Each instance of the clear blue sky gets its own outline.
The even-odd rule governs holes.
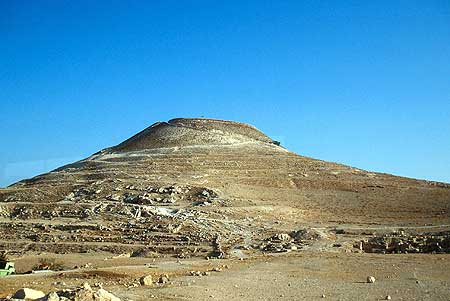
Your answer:
[[[342,163],[366,169],[413,177],[450,182],[450,1],[178,1],[0,1],[0,186],[50,170],[62,164],[83,158],[101,149],[118,143],[153,123],[176,117],[208,117],[235,120],[251,123],[299,154]]]

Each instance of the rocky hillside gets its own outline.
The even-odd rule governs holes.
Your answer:
[[[89,251],[132,252],[133,256],[174,255],[181,257],[200,255],[214,257],[238,255],[243,247],[258,251],[282,249],[287,239],[291,247],[300,248],[325,233],[310,233],[307,229],[320,227],[328,230],[347,225],[365,228],[390,227],[425,227],[450,224],[450,188],[448,184],[424,181],[371,172],[351,167],[304,157],[286,150],[254,127],[236,122],[207,119],[184,119],[180,118],[155,124],[116,146],[102,150],[88,158],[31,179],[21,181],[0,191],[0,248],[22,253],[40,251],[64,253]],[[287,238],[279,233],[290,233]]]

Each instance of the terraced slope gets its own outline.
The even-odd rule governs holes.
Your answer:
[[[450,224],[450,188],[448,184],[423,181],[370,172],[355,168],[300,156],[285,149],[252,126],[228,121],[205,119],[180,119],[157,123],[118,145],[101,151],[88,158],[0,190],[0,248],[22,253],[40,251],[64,253],[73,252],[104,251],[117,253],[130,252],[137,256],[200,256],[221,257],[239,255],[242,247],[258,252],[267,248],[267,239],[278,233],[304,233],[295,231],[308,228],[326,229],[318,234],[327,237],[335,227],[364,228],[444,226]],[[302,235],[296,242],[299,248],[309,243]]]

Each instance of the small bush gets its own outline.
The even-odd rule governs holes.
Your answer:
[[[57,261],[53,258],[40,258],[38,262],[32,269],[35,270],[47,270],[60,271],[65,269],[65,268],[62,263],[61,263]]]

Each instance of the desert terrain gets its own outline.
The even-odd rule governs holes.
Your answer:
[[[118,145],[100,151],[85,159],[33,178],[24,180],[0,190],[0,247],[16,265],[16,274],[0,278],[0,298],[7,300],[20,288],[33,288],[47,295],[41,300],[50,300],[48,293],[56,292],[60,300],[102,300],[94,294],[80,295],[85,291],[103,288],[122,300],[316,300],[450,300],[450,184],[412,179],[374,172],[306,157],[291,152],[252,126],[241,123],[221,120],[179,118],[164,122],[158,122]]]

